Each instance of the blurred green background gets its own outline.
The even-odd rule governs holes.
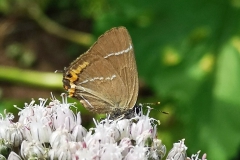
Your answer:
[[[240,0],[171,0],[165,1],[149,0],[38,0],[0,0],[0,110],[1,114],[6,107],[7,111],[15,112],[18,110],[12,107],[14,103],[23,108],[25,102],[29,103],[33,97],[36,101],[40,98],[50,98],[50,92],[57,96],[63,92],[60,72],[55,75],[54,70],[61,70],[82,53],[86,51],[101,34],[115,26],[124,26],[128,29],[133,41],[140,80],[140,90],[138,103],[161,101],[161,105],[153,106],[157,111],[152,111],[151,116],[160,120],[161,124],[158,128],[158,137],[167,145],[167,149],[171,148],[173,143],[185,137],[189,153],[195,153],[199,150],[208,154],[208,159],[229,160],[240,159],[240,20]],[[93,115],[81,107],[78,107],[83,113],[83,123],[91,123]],[[171,113],[167,115],[161,113],[160,110]],[[77,106],[81,105],[77,101]]]

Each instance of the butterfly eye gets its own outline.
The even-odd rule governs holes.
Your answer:
[[[72,74],[71,73],[68,73],[67,72],[66,77],[71,78],[72,76]]]

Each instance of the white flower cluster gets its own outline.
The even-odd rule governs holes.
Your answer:
[[[69,104],[65,95],[63,95],[62,102],[59,101],[53,97],[51,102],[46,106],[47,100],[41,99],[39,105],[33,101],[29,104],[25,104],[25,106],[19,113],[19,121],[15,123],[13,121],[13,115],[5,112],[5,116],[0,114],[0,159],[17,160],[48,159],[53,160],[57,159],[62,160],[132,160],[145,160],[149,159],[154,160],[162,160],[166,153],[166,148],[160,139],[157,139],[157,129],[158,121],[149,117],[150,109],[148,109],[148,113],[145,115],[141,112],[131,119],[125,119],[111,120],[107,118],[99,122],[95,120],[94,121],[96,127],[88,130],[81,125],[81,117],[80,112],[74,114],[70,108],[74,104]],[[184,140],[182,140],[178,143],[175,143],[173,148],[170,151],[166,159],[171,160],[183,160],[187,159],[186,152],[187,148],[184,144]],[[199,151],[197,154],[192,156],[189,160],[198,160]],[[201,160],[205,160],[205,154]]]

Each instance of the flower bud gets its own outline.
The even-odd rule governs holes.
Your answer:
[[[174,143],[174,145],[172,149],[170,151],[167,157],[167,160],[185,160],[186,158],[186,152],[187,148],[184,143],[184,140],[186,139],[181,139],[179,143]]]
[[[8,157],[8,160],[22,160],[21,157],[14,152],[12,151]]]
[[[47,158],[45,157],[46,155],[46,150],[42,145],[42,144],[36,141],[29,142],[24,140],[22,143],[21,148],[21,154],[24,159],[32,159],[36,158],[41,159]]]

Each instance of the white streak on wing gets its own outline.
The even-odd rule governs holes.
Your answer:
[[[78,84],[83,84],[88,82],[90,80],[86,80],[80,83]]]
[[[84,84],[90,82],[94,82],[96,80],[101,80],[99,81],[106,80],[112,80],[117,77],[115,76],[117,75],[113,75],[110,77],[105,77],[107,78],[101,77],[93,77],[95,78],[85,80],[79,83],[79,85]]]
[[[81,95],[81,98],[92,108],[94,108],[88,100],[86,99]],[[80,102],[81,102],[81,101],[80,100]]]
[[[132,45],[130,44],[129,48],[126,49],[115,53],[111,53],[104,57],[105,58],[107,58],[111,56],[115,56],[123,54],[128,52],[132,49]]]
[[[113,75],[110,80],[114,80],[112,79],[116,78],[116,75]]]
[[[94,82],[96,80],[110,80],[110,81],[114,79],[115,77],[116,79],[116,75],[112,75],[112,76],[104,78],[102,77],[95,77],[89,80],[85,80],[79,84],[81,84],[90,82]],[[80,85],[76,85],[76,88],[80,90],[79,92],[81,93],[85,92],[89,92],[91,90]],[[82,103],[81,101],[83,101],[87,103],[91,108],[94,108],[90,102],[85,98],[84,97],[84,96],[80,94],[80,95],[83,100],[80,100],[81,103]]]

